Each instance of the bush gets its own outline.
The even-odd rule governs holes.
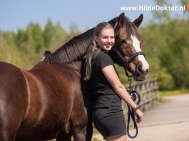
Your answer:
[[[167,90],[174,89],[175,85],[174,79],[173,78],[167,71],[164,70],[157,73],[158,82],[159,90]]]

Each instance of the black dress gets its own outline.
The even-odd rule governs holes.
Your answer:
[[[112,60],[108,54],[102,51],[103,52],[98,53],[96,57],[94,59],[92,63],[92,70],[90,84],[90,91],[92,95],[93,108],[93,112],[92,119],[95,126],[98,131],[102,134],[104,138],[116,137],[121,135],[126,134],[126,124],[125,119],[123,114],[121,98],[119,97],[113,89],[111,85],[108,81],[104,75],[102,71],[102,68],[109,65],[113,65],[114,68],[117,74],[118,74],[116,69]]]

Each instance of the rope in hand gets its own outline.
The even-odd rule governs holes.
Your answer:
[[[138,133],[138,127],[136,122],[134,110],[127,104],[128,110],[128,114],[127,129],[127,134],[130,138],[134,138],[137,137]],[[128,93],[133,97],[133,101],[136,101],[137,98],[137,100],[136,104],[139,105],[140,101],[140,95],[137,91],[133,90],[128,90]],[[129,132],[130,124],[130,116],[133,121],[133,124],[136,131],[135,135],[131,136]]]
[[[128,110],[128,120],[127,129],[127,133],[130,138],[135,138],[138,134],[138,128],[135,118],[135,114],[133,109],[127,104]],[[124,59],[118,50],[117,51],[115,44],[112,49],[112,50],[116,52],[119,57],[124,63],[124,65],[126,76],[128,76],[129,84],[129,89],[131,89],[131,77],[133,77],[131,74],[130,76],[127,70],[127,68],[129,64],[136,56],[140,55],[144,55],[143,52],[139,51],[141,52],[137,52],[131,56],[128,60],[125,60],[125,57]],[[133,96],[133,101],[136,101],[137,98],[138,100],[136,103],[138,106],[140,102],[140,95],[137,91],[133,90],[127,90],[129,94]],[[134,129],[135,127],[136,132],[134,136],[131,136],[129,132],[130,122],[130,117],[132,118],[134,125]]]

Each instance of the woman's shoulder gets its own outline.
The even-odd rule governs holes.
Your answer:
[[[109,55],[105,52],[101,51],[102,52],[98,53],[94,60],[94,63],[96,63],[102,68],[109,65],[113,65],[113,62]]]
[[[99,60],[98,59],[102,60],[100,59],[110,58],[110,56],[108,54],[103,51],[102,51],[98,53],[95,58],[95,59]]]

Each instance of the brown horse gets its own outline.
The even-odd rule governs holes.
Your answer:
[[[56,138],[57,141],[70,141],[73,135],[75,141],[80,141],[91,140],[92,134],[91,110],[90,95],[87,88],[87,82],[82,81],[83,67],[83,57],[90,46],[93,36],[93,28],[84,33],[74,38],[53,53],[46,52],[44,60],[35,65],[31,70],[27,71],[22,70],[10,64],[4,62],[0,62],[0,141],[42,141]],[[144,80],[148,71],[148,64],[144,58],[144,56],[140,54],[134,55],[140,51],[140,44],[142,40],[141,36],[138,34],[137,29],[143,19],[142,15],[133,22],[130,22],[122,13],[119,17],[109,21],[115,28],[116,38],[116,49],[111,51],[110,54],[114,62],[127,68],[132,73],[135,80]],[[132,58],[126,66],[123,60],[127,61],[130,57]],[[122,58],[119,58],[120,54]]]

